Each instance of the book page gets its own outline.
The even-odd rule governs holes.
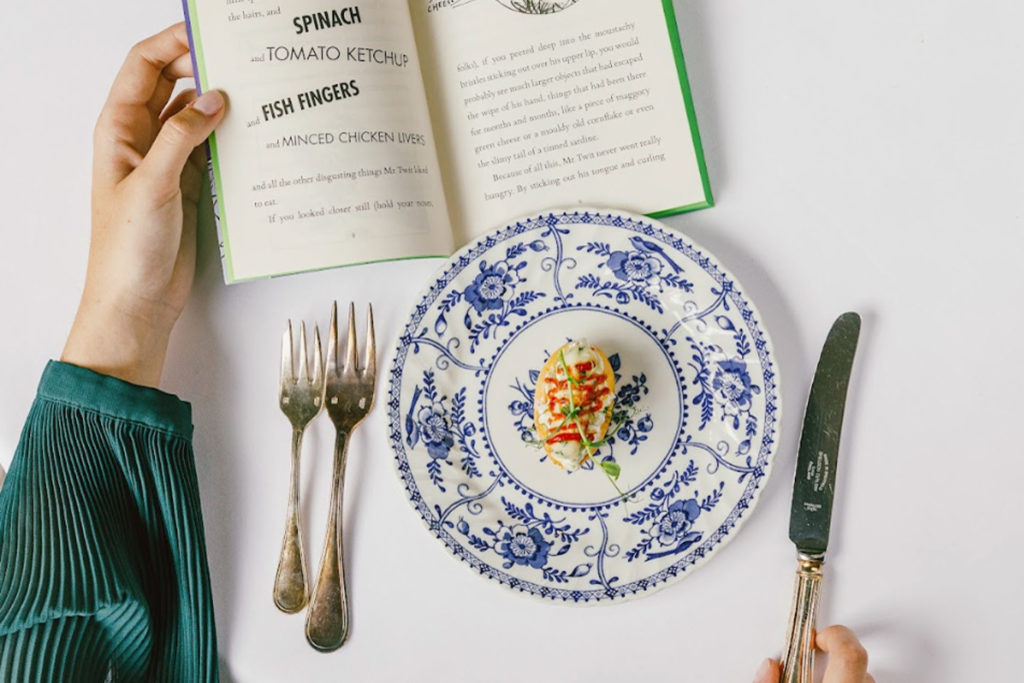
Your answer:
[[[308,0],[186,0],[197,74],[203,89],[223,89],[229,101],[228,114],[211,139],[211,156],[226,281],[233,281],[376,260],[451,253],[451,238],[437,158],[408,9],[403,0],[379,0],[355,4]]]
[[[580,205],[613,207],[643,213],[671,212],[711,205],[711,198],[692,114],[681,56],[678,65],[672,40],[676,33],[670,0],[647,0],[410,0],[436,130],[441,144],[441,157],[457,244],[517,216],[548,208]]]

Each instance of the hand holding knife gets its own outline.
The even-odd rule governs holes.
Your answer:
[[[824,344],[812,384],[805,415],[797,462],[792,502],[789,535],[798,550],[798,565],[793,604],[782,661],[781,683],[811,683],[813,668],[813,630],[821,588],[822,572],[829,536],[839,444],[848,385],[860,329],[860,317],[855,313],[845,313],[835,321]]]

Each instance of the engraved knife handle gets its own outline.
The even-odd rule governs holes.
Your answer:
[[[814,627],[821,590],[823,558],[800,554],[791,613],[782,660],[780,683],[811,683],[813,671],[814,653]]]

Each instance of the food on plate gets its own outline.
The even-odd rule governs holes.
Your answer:
[[[552,462],[568,471],[575,471],[592,456],[602,442],[611,424],[615,397],[615,377],[609,359],[599,348],[581,340],[568,342],[553,353],[541,369],[537,382],[534,399],[534,418],[537,435]]]

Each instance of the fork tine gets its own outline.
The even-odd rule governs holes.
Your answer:
[[[298,381],[305,382],[309,380],[308,354],[307,347],[306,330],[304,321],[300,321],[300,350],[298,376]]]
[[[368,377],[375,377],[376,369],[376,358],[375,337],[373,313],[372,304],[368,304],[367,317],[366,347],[364,351],[364,375]]]
[[[312,379],[313,386],[319,386],[323,384],[323,360],[320,335],[319,334],[318,325],[314,325],[314,365]]]
[[[337,303],[335,300],[332,305],[327,355],[326,372],[327,377],[337,376],[338,372],[337,359],[337,348],[338,344],[337,325]]]
[[[294,379],[293,373],[292,350],[292,333],[291,322],[289,318],[282,340],[281,357],[281,371],[280,378],[282,383],[287,382],[292,382]]]
[[[355,314],[354,303],[350,302],[349,310],[348,323],[347,345],[345,362],[343,372],[350,374],[355,374],[357,370],[357,345],[355,323]]]

